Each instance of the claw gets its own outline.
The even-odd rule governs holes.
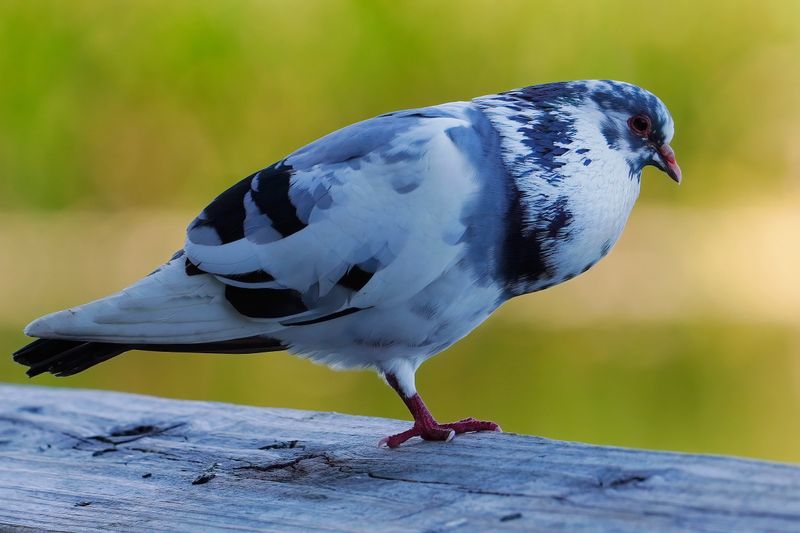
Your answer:
[[[386,446],[390,448],[396,448],[406,441],[414,437],[419,437],[424,440],[449,442],[459,433],[486,431],[501,431],[498,425],[492,422],[478,420],[470,418],[462,420],[458,422],[445,424],[439,424],[435,422],[422,424],[417,423],[410,429],[397,434],[382,438],[378,443],[378,447]]]

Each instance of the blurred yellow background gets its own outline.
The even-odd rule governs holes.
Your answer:
[[[621,240],[608,259],[582,277],[561,286],[510,302],[464,341],[424,365],[418,375],[419,389],[440,420],[474,416],[495,419],[508,431],[627,446],[743,455],[800,462],[800,1],[717,2],[335,1],[2,1],[0,10],[0,347],[7,355],[27,341],[20,331],[33,317],[105,295],[135,281],[181,246],[185,226],[221,189],[333,129],[386,111],[464,99],[526,85],[566,79],[609,78],[634,82],[657,93],[671,108],[678,129],[673,144],[685,174],[681,188],[650,168],[644,173],[642,197]],[[38,384],[112,389],[168,396],[409,418],[400,400],[370,372],[337,373],[281,353],[262,356],[161,355],[135,352],[70,378],[37,377]],[[0,380],[29,382],[9,355],[0,358]]]

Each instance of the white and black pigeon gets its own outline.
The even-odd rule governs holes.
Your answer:
[[[499,430],[495,423],[468,419],[444,425],[434,420],[415,388],[415,372],[423,362],[463,338],[509,298],[551,287],[581,274],[607,254],[620,235],[638,195],[643,167],[653,164],[679,183],[682,175],[669,144],[675,127],[666,106],[652,93],[631,84],[614,81],[575,81],[532,86],[464,101],[389,113],[337,130],[240,181],[215,199],[189,226],[184,248],[156,271],[127,288],[106,298],[39,318],[25,328],[26,335],[40,338],[13,354],[16,362],[29,366],[28,374],[72,375],[129,350],[230,353],[285,351],[337,368],[373,368],[401,397],[414,417],[413,428],[380,441],[393,448],[412,437],[447,441],[461,432]]]

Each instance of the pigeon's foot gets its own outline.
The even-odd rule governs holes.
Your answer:
[[[449,442],[457,434],[469,432],[490,431],[500,432],[502,431],[499,425],[490,421],[482,421],[471,418],[467,418],[453,423],[440,424],[431,419],[432,423],[415,423],[413,427],[406,431],[393,435],[384,438],[379,441],[378,446],[380,447],[385,445],[390,448],[395,448],[409,439],[415,437],[419,437],[424,440]]]
[[[383,438],[379,441],[378,446],[386,446],[390,448],[395,448],[411,438],[419,437],[424,440],[449,442],[457,434],[469,432],[490,431],[501,432],[499,425],[493,422],[477,420],[473,418],[468,418],[452,423],[440,424],[435,420],[420,396],[416,392],[409,394],[404,392],[395,375],[386,373],[385,376],[387,381],[399,394],[408,408],[414,419],[414,424],[412,428],[403,432]]]

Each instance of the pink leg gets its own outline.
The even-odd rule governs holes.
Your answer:
[[[412,437],[419,437],[425,440],[435,440],[449,442],[456,434],[477,431],[502,431],[496,423],[487,421],[480,421],[473,418],[468,418],[454,423],[440,424],[435,420],[420,396],[416,393],[408,398],[401,389],[395,376],[391,374],[386,374],[387,382],[398,392],[414,418],[414,424],[412,428],[398,434],[385,437],[379,442],[379,446],[385,445],[391,448],[395,448]]]

